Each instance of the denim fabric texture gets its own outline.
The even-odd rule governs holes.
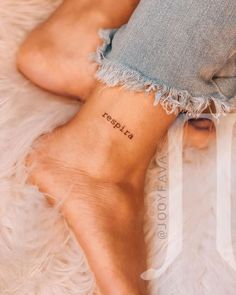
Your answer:
[[[95,60],[100,64],[97,73],[97,78],[109,86],[121,86],[136,91],[155,92],[154,106],[161,103],[168,113],[176,112],[180,110],[192,116],[197,116],[214,102],[212,112],[215,117],[219,117],[223,113],[231,111],[235,108],[236,92],[236,0],[165,0],[141,0],[128,23],[117,29],[109,29],[101,30],[100,34],[104,42],[103,46],[97,50]]]

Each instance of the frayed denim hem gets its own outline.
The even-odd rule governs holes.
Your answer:
[[[146,93],[155,92],[154,107],[160,103],[164,109],[168,114],[177,114],[180,112],[184,112],[189,116],[195,118],[199,117],[202,112],[209,107],[211,113],[214,118],[218,119],[220,116],[230,112],[233,105],[231,100],[224,97],[220,98],[212,96],[203,96],[193,97],[188,91],[176,89],[160,83],[143,75],[143,74],[127,66],[107,59],[105,54],[111,50],[111,43],[116,29],[108,29],[104,30],[100,30],[99,35],[103,41],[103,45],[97,49],[96,53],[93,56],[93,60],[98,63],[99,67],[96,74],[98,81],[105,83],[108,87],[120,86],[126,89],[137,91],[143,91]],[[212,111],[211,106],[212,101],[214,105],[214,111]]]

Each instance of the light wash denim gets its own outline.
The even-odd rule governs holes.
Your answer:
[[[103,47],[98,49],[95,60],[99,63],[97,78],[109,86],[122,86],[132,90],[150,92],[155,92],[155,98],[154,105],[161,103],[168,113],[176,112],[180,110],[192,116],[197,116],[214,101],[215,108],[213,115],[217,117],[221,114],[230,111],[235,107],[236,91],[236,0],[141,0],[127,24],[118,29],[104,30],[100,32],[104,42]]]

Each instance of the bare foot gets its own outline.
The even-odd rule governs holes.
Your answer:
[[[17,57],[17,64],[20,71],[33,82],[37,85],[45,89],[58,94],[76,97],[84,101],[94,87],[94,76],[97,66],[89,59],[90,53],[95,52],[97,48],[101,43],[98,33],[100,28],[115,28],[120,26],[126,22],[137,4],[139,0],[123,0],[119,1],[105,0],[92,1],[92,5],[89,0],[76,1],[68,0],[63,3],[52,15],[47,21],[37,27],[28,37],[19,50]]]
[[[143,207],[144,199],[143,194],[146,170],[151,159],[155,152],[158,142],[165,134],[168,128],[175,119],[174,115],[167,115],[160,105],[153,108],[154,96],[140,93],[134,93],[123,89],[98,87],[81,108],[79,113],[67,124],[40,138],[28,158],[28,165],[31,171],[29,181],[37,185],[41,191],[45,193],[52,203],[62,200],[61,210],[75,234],[85,253],[92,271],[94,272],[100,290],[103,295],[140,295],[146,294],[145,282],[139,277],[146,268],[146,255],[143,230]]]
[[[34,150],[28,158],[28,163],[33,168],[29,181],[38,186],[41,191],[45,193],[50,203],[53,204],[63,200],[61,207],[62,213],[75,234],[86,255],[90,266],[95,275],[101,294],[134,295],[146,294],[144,282],[140,279],[140,275],[145,269],[146,258],[143,229],[143,197],[142,190],[139,184],[134,185],[121,179],[115,171],[121,169],[117,163],[110,165],[108,158],[106,167],[101,167],[96,158],[102,156],[109,157],[98,153],[93,159],[93,167],[88,163],[92,155],[81,146],[70,131],[71,125],[57,129],[53,133],[41,137],[35,146]]]
[[[100,90],[96,92],[95,98],[91,98],[81,107],[80,111],[74,119],[64,126],[57,129],[50,134],[42,136],[35,145],[32,152],[28,158],[28,164],[31,171],[29,181],[38,186],[40,190],[46,194],[52,203],[63,200],[61,211],[70,225],[84,251],[90,266],[95,275],[101,293],[106,295],[121,295],[146,294],[144,281],[139,277],[146,267],[145,263],[146,259],[143,229],[143,202],[144,168],[143,159],[147,162],[146,155],[140,158],[139,150],[142,145],[135,141],[141,136],[150,136],[150,133],[145,131],[145,118],[140,123],[140,129],[136,130],[138,122],[136,118],[139,98],[129,92],[124,96],[112,89]],[[103,115],[107,112],[121,122],[126,123],[129,130],[135,133],[135,139],[131,140],[122,132],[111,124],[108,118]],[[150,145],[154,149],[154,145],[143,137],[144,148],[150,154]],[[147,105],[147,98],[143,98],[141,111],[145,114],[145,105]],[[133,104],[133,100],[137,102],[133,108],[125,108],[128,102]],[[125,110],[135,110],[133,111],[126,114]],[[148,121],[151,113],[147,110],[149,116]],[[151,128],[156,124],[151,123]]]

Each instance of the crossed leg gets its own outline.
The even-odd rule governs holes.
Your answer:
[[[21,71],[36,84],[51,91],[81,98],[89,98],[75,118],[65,125],[42,137],[35,143],[34,150],[28,158],[28,165],[33,164],[29,180],[48,196],[52,203],[63,199],[62,212],[84,250],[91,268],[95,274],[99,288],[103,294],[146,294],[145,285],[139,276],[145,269],[146,255],[142,229],[143,221],[143,189],[146,169],[159,141],[175,119],[175,115],[167,115],[160,105],[153,108],[153,95],[130,92],[116,88],[105,89],[100,85],[96,84],[93,77],[97,66],[89,62],[88,56],[100,43],[96,31],[101,27],[117,27],[127,20],[137,1],[133,1],[124,6],[127,10],[115,15],[110,13],[109,6],[101,6],[106,10],[94,10],[83,1],[78,2],[66,1],[53,15],[50,19],[35,30],[21,47],[18,56],[18,65]],[[125,134],[121,128],[116,128],[111,119],[125,126],[130,133]],[[83,43],[78,43],[79,36]]]
[[[95,80],[94,76],[97,66],[90,58],[90,53],[95,52],[97,47],[101,45],[101,41],[98,35],[99,28],[116,28],[127,22],[129,18],[139,1],[140,0],[123,0],[119,1],[103,0],[95,0],[91,1],[85,0],[66,0],[50,17],[50,18],[33,30],[23,43],[17,55],[17,61],[18,67],[22,73],[38,86],[55,93],[79,98],[84,101],[93,89]]]

